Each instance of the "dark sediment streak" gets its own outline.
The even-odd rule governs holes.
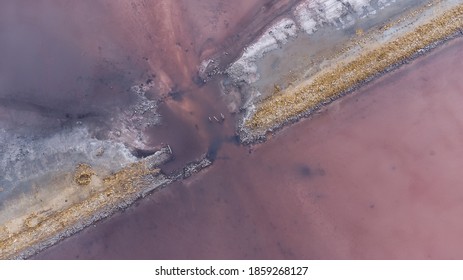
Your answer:
[[[197,66],[203,57],[220,48],[222,39],[256,19],[242,11],[240,5],[228,5],[228,14],[213,5],[217,1],[199,1],[207,9],[196,14],[187,11],[191,1],[156,1],[108,2],[82,1],[57,4],[53,1],[28,2],[26,6],[15,1],[4,1],[0,10],[0,38],[7,43],[0,45],[0,52],[7,54],[0,68],[0,96],[2,103],[0,107],[1,127],[9,133],[20,133],[30,141],[50,137],[66,128],[71,131],[76,125],[91,129],[91,136],[103,140],[114,139],[130,147],[133,154],[143,158],[162,145],[171,144],[176,159],[163,167],[165,172],[170,173],[205,154],[216,159],[221,139],[233,135],[233,123],[208,123],[208,117],[226,114],[214,85],[198,88],[192,80],[197,74]],[[130,88],[135,85],[140,87],[151,85],[147,91],[142,94],[145,101],[158,100],[159,108],[165,119],[164,126],[139,126],[130,119],[136,118],[140,97]],[[261,1],[242,1],[249,10],[254,11],[261,8]],[[201,14],[203,12],[221,15],[212,21]],[[192,170],[186,165],[183,177],[188,177]],[[124,133],[121,128],[126,124],[133,125]],[[145,143],[139,144],[138,135]],[[208,33],[201,28],[210,28]]]

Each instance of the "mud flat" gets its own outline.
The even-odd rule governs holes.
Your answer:
[[[392,70],[426,52],[448,39],[459,36],[463,25],[463,6],[457,1],[433,1],[424,3],[417,1],[402,1],[398,4],[393,1],[378,2],[374,5],[367,1],[346,2],[344,6],[328,1],[319,3],[315,1],[301,4],[295,8],[293,17],[284,18],[278,21],[266,31],[263,36],[245,49],[240,58],[225,71],[228,75],[223,84],[224,95],[229,104],[230,111],[239,113],[238,131],[242,142],[248,143],[265,138],[265,135],[310,114],[331,101],[350,92],[384,73]],[[323,14],[319,15],[316,11],[318,6]]]
[[[233,2],[209,0],[187,1],[87,1],[60,3],[48,0],[24,4],[7,0],[0,3],[0,36],[2,43],[0,51],[5,57],[0,67],[0,170],[0,254],[0,258],[23,258],[55,243],[119,209],[124,208],[140,197],[175,180],[181,180],[209,165],[215,157],[220,146],[221,131],[232,128],[219,117],[222,112],[229,117],[215,93],[216,89],[198,79],[198,66],[201,60],[215,52],[219,52],[232,41],[235,49],[227,49],[229,59],[234,59],[238,50],[252,39],[243,35],[243,27],[259,30],[267,25],[273,13],[287,11],[295,1],[266,2],[263,8],[263,0],[242,0]],[[210,123],[207,119],[218,116],[222,123]]]
[[[463,156],[463,116],[462,105],[463,38],[456,38],[431,52],[376,80],[327,106],[309,121],[301,121],[274,135],[263,144],[247,147],[224,143],[213,165],[204,172],[181,182],[177,182],[146,198],[133,207],[81,232],[36,256],[40,259],[312,259],[461,259],[463,250],[461,214],[463,210],[463,198],[461,169]]]

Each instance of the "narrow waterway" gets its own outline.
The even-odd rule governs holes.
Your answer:
[[[0,69],[0,149],[2,154],[0,161],[3,173],[0,177],[0,208],[2,221],[8,221],[16,211],[6,211],[9,203],[19,197],[26,201],[25,205],[42,204],[31,199],[38,192],[54,194],[61,191],[58,178],[73,173],[77,163],[86,162],[98,168],[99,163],[91,161],[95,154],[110,159],[102,165],[114,171],[133,160],[133,156],[142,157],[150,154],[161,145],[169,144],[174,153],[174,160],[162,168],[165,173],[169,173],[206,154],[215,161],[224,143],[234,142],[234,119],[227,112],[216,82],[205,84],[198,74],[200,62],[214,54],[226,51],[228,60],[235,59],[245,45],[261,33],[263,28],[279,15],[290,9],[297,0],[277,1],[265,1],[261,0],[228,2],[207,0],[191,1],[86,1],[58,3],[49,0],[20,2],[4,0],[0,5],[0,50],[4,55]],[[95,145],[107,141],[118,143],[104,150],[94,150]],[[5,227],[2,223],[0,231],[4,232]]]

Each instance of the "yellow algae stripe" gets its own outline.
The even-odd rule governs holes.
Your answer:
[[[71,206],[63,211],[55,213],[49,216],[32,223],[26,222],[23,229],[18,232],[12,234],[7,238],[0,241],[0,259],[4,259],[15,258],[22,252],[32,246],[47,240],[68,229],[80,222],[84,222],[108,207],[116,207],[128,199],[137,195],[148,183],[143,181],[144,176],[156,176],[160,175],[160,168],[148,168],[145,162],[137,162],[121,170],[114,174],[103,179],[104,190],[94,194],[87,199]],[[37,218],[36,214],[32,213],[30,218]]]
[[[289,119],[293,118],[346,91],[380,72],[384,71],[389,67],[410,57],[421,49],[446,38],[457,32],[463,25],[463,4],[460,4],[437,17],[394,40],[388,42],[347,63],[340,64],[314,78],[310,83],[304,83],[263,100],[257,108],[255,114],[246,121],[246,125],[253,130],[260,131],[269,129],[280,125]]]

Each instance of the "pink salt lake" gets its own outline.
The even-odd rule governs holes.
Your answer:
[[[172,185],[140,201],[133,207],[91,227],[36,256],[41,259],[69,258],[140,259],[150,258],[159,259],[242,259],[306,258],[311,259],[427,259],[463,258],[463,221],[463,178],[460,173],[463,162],[463,80],[461,76],[463,69],[463,39],[455,39],[425,56],[373,82],[350,95],[329,105],[322,112],[282,130],[265,143],[248,148],[224,142],[212,167],[192,178]]]

